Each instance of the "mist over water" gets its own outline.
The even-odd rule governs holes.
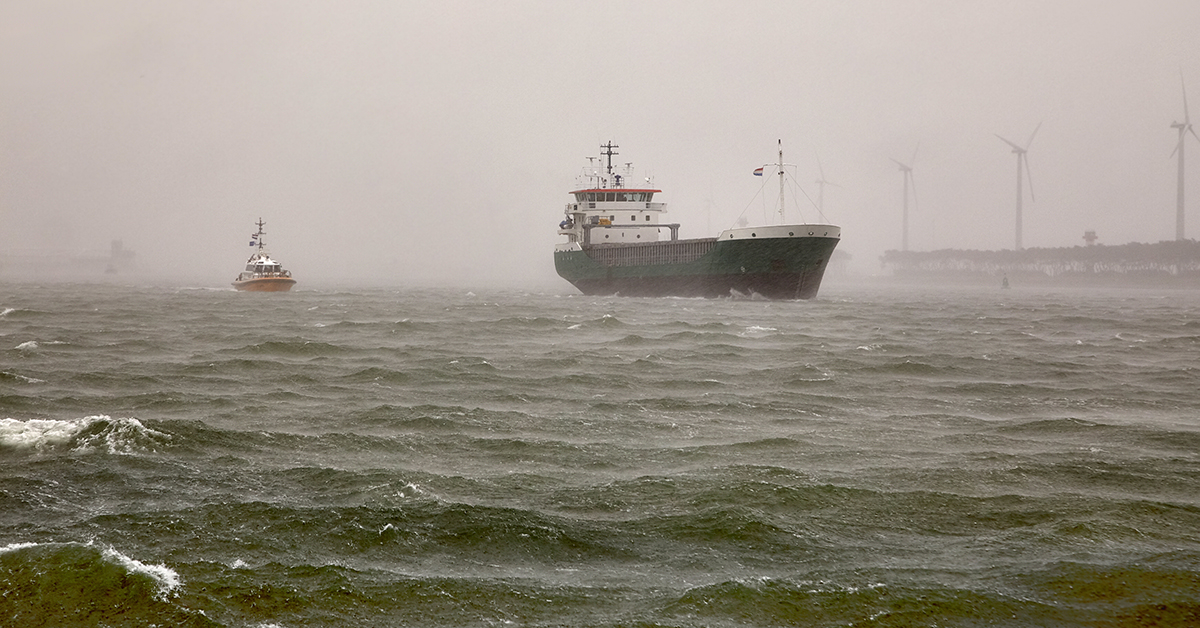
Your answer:
[[[302,289],[277,294],[121,285],[8,284],[0,300],[0,585],[0,625],[358,626],[363,625],[813,625],[1195,625],[1200,613],[1200,512],[1193,480],[1200,471],[1197,378],[1198,296],[1184,291],[826,287],[815,301],[595,298],[561,293]]]
[[[137,279],[224,286],[246,255],[244,240],[260,217],[267,222],[269,250],[303,282],[377,286],[548,287],[557,281],[547,260],[578,170],[609,140],[620,147],[617,161],[649,175],[685,238],[709,237],[747,217],[763,216],[754,168],[775,161],[778,140],[801,193],[792,220],[840,224],[855,273],[877,274],[879,254],[901,247],[904,178],[892,158],[912,166],[909,244],[913,250],[1010,248],[1014,242],[1014,155],[996,134],[1023,145],[1040,128],[1029,150],[1023,215],[1025,247],[1075,246],[1092,229],[1101,245],[1174,239],[1177,123],[1184,119],[1183,84],[1199,103],[1200,4],[1186,0],[1011,2],[987,6],[934,0],[777,3],[615,2],[603,7],[525,0],[491,6],[457,0],[428,4],[362,0],[350,6],[285,2],[63,2],[9,2],[0,7],[0,231],[0,278],[16,278],[10,256],[41,255],[78,281],[77,257],[104,256],[115,239],[135,254]],[[1183,172],[1187,191],[1200,195],[1200,161]],[[1200,225],[1190,203],[1187,237]],[[1200,143],[1188,134],[1187,150],[1200,155]]]

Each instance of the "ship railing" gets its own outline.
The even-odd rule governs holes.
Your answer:
[[[711,252],[717,242],[716,238],[699,239],[635,244],[616,244],[586,247],[586,254],[602,266],[631,266],[685,264],[694,262]]]
[[[617,201],[612,201],[596,202],[586,201],[584,202],[569,203],[565,205],[565,213],[570,213],[585,210],[593,210],[597,209],[597,204],[602,205],[604,209],[611,209],[620,211],[633,210],[651,210],[664,211],[667,203],[661,202]]]
[[[680,223],[652,223],[610,224],[598,223],[600,224],[585,224],[581,225],[584,230],[584,243],[591,243],[591,231],[596,228],[617,229],[637,229],[658,228],[665,227],[669,229],[671,233],[670,241],[677,241]]]
[[[276,272],[258,272],[250,273],[244,272],[239,275],[239,280],[265,278],[273,278],[277,277],[290,278],[292,274],[287,270],[284,270]]]

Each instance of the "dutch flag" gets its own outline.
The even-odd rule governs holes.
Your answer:
[[[763,167],[760,167],[753,171],[754,176],[763,176]]]

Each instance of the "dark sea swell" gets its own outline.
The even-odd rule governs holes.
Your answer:
[[[137,286],[0,285],[0,626],[72,626],[562,626],[1200,626],[1200,377],[1196,368],[1200,297],[1190,292],[827,289],[813,302],[605,298],[513,292],[303,290],[271,295]]]

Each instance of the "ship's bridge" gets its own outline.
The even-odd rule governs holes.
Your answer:
[[[676,239],[678,226],[663,224],[659,217],[666,212],[666,204],[653,202],[653,195],[662,191],[657,189],[609,188],[590,188],[572,191],[575,202],[567,204],[564,212],[567,218],[560,223],[560,234],[568,236],[568,241],[589,244],[647,242],[658,241],[661,228],[668,227],[671,231],[671,239]]]

